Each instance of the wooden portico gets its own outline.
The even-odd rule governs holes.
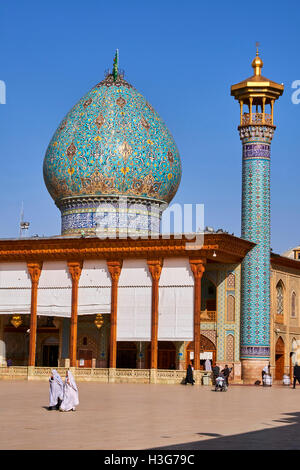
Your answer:
[[[193,322],[194,366],[195,371],[200,371],[201,305],[201,280],[206,268],[210,263],[231,264],[240,264],[247,253],[255,244],[226,233],[209,233],[204,235],[203,240],[197,237],[171,236],[167,239],[160,235],[155,238],[141,239],[121,238],[103,240],[96,238],[71,238],[61,237],[0,240],[0,262],[14,262],[19,261],[26,262],[31,281],[31,300],[28,367],[34,368],[36,355],[37,315],[37,297],[40,276],[43,269],[43,263],[47,261],[66,261],[72,282],[72,292],[70,310],[71,316],[69,350],[70,367],[76,367],[77,361],[78,297],[78,285],[82,270],[83,261],[88,260],[101,259],[106,261],[111,280],[110,338],[109,345],[109,369],[116,370],[117,352],[117,323],[118,301],[118,284],[124,260],[129,259],[146,259],[148,268],[152,281],[151,336],[150,367],[153,371],[157,370],[158,332],[159,279],[165,258],[187,258],[194,277],[194,318]]]

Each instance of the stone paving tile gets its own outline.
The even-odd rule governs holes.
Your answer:
[[[161,448],[173,450],[218,449],[300,449],[300,387],[295,390],[281,386],[269,388],[257,387],[233,386],[225,393],[214,392],[211,387],[172,385],[78,383],[80,404],[76,412],[62,413],[55,411],[47,412],[49,390],[47,382],[0,381],[0,449],[83,449],[128,450]]]

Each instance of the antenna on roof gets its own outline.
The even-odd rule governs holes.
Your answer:
[[[25,222],[24,219],[24,205],[23,201],[22,201],[20,217],[20,222],[19,226],[20,230],[19,233],[19,237],[22,238],[24,233],[29,228],[30,224],[29,222]]]

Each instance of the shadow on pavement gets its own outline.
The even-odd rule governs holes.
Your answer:
[[[273,428],[264,429],[252,432],[209,439],[167,446],[154,448],[162,450],[212,450],[300,450],[300,412],[298,413],[291,413],[285,414],[286,418],[279,420],[274,420],[273,423],[285,423],[285,426],[280,426]],[[203,436],[215,436],[211,433],[196,433]]]

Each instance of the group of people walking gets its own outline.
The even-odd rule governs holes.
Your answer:
[[[52,369],[50,378],[49,379],[50,388],[49,397],[49,405],[48,410],[71,411],[75,411],[77,406],[79,405],[79,398],[78,389],[73,375],[70,370],[67,370],[64,383],[56,369]],[[206,370],[212,370],[214,382],[216,384],[218,378],[222,377],[225,381],[227,388],[229,384],[229,377],[232,369],[225,365],[224,369],[220,371],[220,367],[216,365],[212,369],[206,368]],[[195,381],[193,375],[193,367],[191,362],[188,367],[184,382],[185,386],[189,383],[194,385]],[[262,377],[263,385],[267,385],[267,377],[271,377],[270,370],[270,364],[262,369]],[[296,363],[294,367],[294,372],[293,389],[296,385],[296,381],[300,382],[300,366]]]
[[[217,378],[220,377],[224,378],[227,388],[229,384],[229,377],[232,369],[228,367],[227,363],[222,371],[220,371],[220,367],[216,365],[211,369],[206,368],[206,370],[212,370],[213,374],[214,383],[215,383]],[[184,381],[184,384],[190,383],[190,384],[194,385],[195,381],[193,377],[193,368],[192,363],[190,363],[187,369],[186,377]]]
[[[79,403],[78,389],[73,375],[69,369],[66,373],[65,382],[64,382],[59,374],[56,369],[52,369],[51,374],[52,374],[49,380],[50,387],[49,398],[49,405],[48,410],[71,411],[75,411],[76,407]]]

